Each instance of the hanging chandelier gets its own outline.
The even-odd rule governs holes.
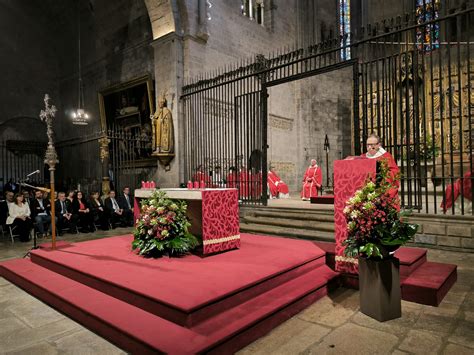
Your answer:
[[[72,123],[76,125],[88,125],[89,116],[84,107],[84,90],[82,78],[81,55],[81,35],[80,16],[80,12],[79,1],[78,4],[78,77],[79,75],[78,82],[78,104],[77,109],[72,110]]]

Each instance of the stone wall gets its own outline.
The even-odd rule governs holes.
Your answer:
[[[47,92],[57,99],[56,103],[60,105],[58,80],[60,76],[56,42],[49,40],[53,37],[53,33],[47,25],[48,19],[44,17],[36,6],[27,6],[27,1],[3,1],[0,5],[0,75],[2,82],[0,89],[0,124],[12,119],[20,117],[38,118],[39,112],[43,105],[43,96]]]
[[[296,105],[301,137],[297,155],[299,159],[297,173],[297,181],[301,180],[304,173],[312,158],[316,159],[323,172],[323,185],[326,185],[328,173],[331,186],[333,175],[333,161],[351,155],[352,94],[353,96],[352,86],[353,80],[352,67],[342,69],[297,81]],[[328,159],[329,165],[329,170],[326,169],[326,153],[323,148],[326,134],[328,137],[330,148]]]
[[[415,236],[414,242],[416,245],[437,248],[453,249],[474,252],[474,218],[467,216],[437,215],[429,215],[415,214],[409,218],[411,222],[418,223],[420,226],[418,232]]]

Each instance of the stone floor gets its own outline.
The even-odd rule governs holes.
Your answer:
[[[342,289],[337,290],[287,321],[267,335],[241,350],[239,354],[400,354],[408,353],[421,354],[474,354],[474,254],[470,254],[435,250],[429,250],[429,260],[458,264],[458,281],[439,307],[435,308],[402,301],[402,318],[382,323],[375,321],[359,312],[359,294],[356,290]],[[0,277],[0,354],[119,354],[124,353],[120,349],[26,293],[4,279]],[[18,243],[12,244],[5,239],[0,241],[0,260],[22,257],[31,245]],[[62,240],[82,241],[99,237],[88,234],[81,234],[77,236],[64,236]],[[129,229],[118,229],[100,233],[100,237],[130,233]]]

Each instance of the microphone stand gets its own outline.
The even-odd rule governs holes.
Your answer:
[[[50,193],[51,190],[47,188],[40,187],[31,185],[21,180],[18,182],[20,186],[20,192],[21,190],[21,186],[26,186],[31,188],[37,190]],[[24,256],[24,258],[30,255],[31,251],[31,250],[35,250],[39,248],[39,246],[37,246],[37,238],[36,233],[34,230],[33,239],[33,246]],[[51,223],[55,223],[55,221],[51,219]]]

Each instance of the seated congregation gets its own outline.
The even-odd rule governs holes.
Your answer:
[[[110,191],[107,197],[99,198],[99,191],[94,191],[88,197],[81,191],[58,192],[55,196],[55,222],[57,234],[60,236],[65,233],[73,234],[94,232],[98,229],[106,230],[118,227],[133,227],[133,198],[130,194],[130,187],[124,187],[121,194],[117,197],[115,191]],[[18,236],[21,242],[29,242],[32,230],[39,237],[48,237],[52,231],[51,204],[48,193],[36,190],[33,197],[27,189],[15,193],[11,191],[5,191],[4,199],[0,199],[0,225],[3,230],[8,230],[12,236]]]

